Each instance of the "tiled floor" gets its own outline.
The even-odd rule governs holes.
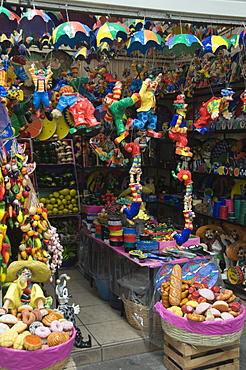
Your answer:
[[[92,347],[81,349],[74,347],[71,355],[72,359],[66,369],[74,369],[74,362],[78,366],[132,355],[160,349],[162,345],[162,335],[156,336],[153,341],[146,340],[141,330],[137,330],[128,324],[125,317],[121,317],[121,311],[111,307],[109,301],[102,300],[95,285],[91,286],[90,282],[84,278],[83,274],[79,267],[75,267],[65,270],[63,269],[59,270],[59,275],[66,273],[72,278],[68,283],[68,288],[69,292],[72,296],[69,303],[70,304],[80,305],[80,312],[76,317],[77,326],[81,329],[85,342],[88,338],[89,333],[92,339]],[[47,293],[54,297],[54,288],[55,284],[46,283],[44,287]]]

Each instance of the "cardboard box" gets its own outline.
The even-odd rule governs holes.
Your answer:
[[[175,240],[171,240],[173,241],[165,241],[159,242],[159,250],[162,250],[168,247],[175,247],[177,245]],[[198,236],[194,236],[194,237],[188,239],[188,241],[183,244],[184,247],[188,247],[192,245],[199,245],[200,243],[200,238]]]

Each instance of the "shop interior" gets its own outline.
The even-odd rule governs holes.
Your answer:
[[[202,364],[214,369],[239,369],[240,338],[244,330],[246,277],[246,26],[235,20],[208,20],[201,17],[192,22],[188,16],[127,18],[122,15],[77,11],[66,5],[58,9],[0,5],[0,11],[0,125],[1,139],[0,158],[0,366],[5,370],[25,370],[32,361],[32,370],[61,369],[85,365],[163,349],[164,365],[168,370],[203,369]],[[47,362],[40,361],[40,352],[47,355]]]

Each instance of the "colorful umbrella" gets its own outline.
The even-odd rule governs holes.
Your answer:
[[[68,45],[72,48],[74,48],[77,43],[80,42],[85,42],[89,43],[91,30],[88,26],[79,22],[73,21],[69,21],[71,22],[66,22],[60,25],[54,29],[52,36],[54,47],[57,50],[59,46],[64,45],[62,44]]]
[[[21,19],[16,14],[1,6],[0,7],[0,31],[1,35],[2,33],[6,35],[8,37],[10,37],[12,32],[17,29],[19,19]]]
[[[115,40],[113,45],[109,45],[109,44],[105,42],[101,43],[98,49],[101,53],[107,55],[108,58],[114,58],[116,55],[118,49],[119,49],[118,45],[119,46],[117,42],[116,43]]]
[[[115,40],[118,41],[122,41],[120,40],[126,41],[129,34],[129,29],[124,25],[120,23],[110,23],[108,22],[103,25],[97,29],[96,29],[94,33],[96,40],[96,47],[99,47],[102,42],[107,42],[110,46]]]
[[[56,28],[59,24],[60,24],[64,22],[64,18],[61,12],[48,10],[44,12],[51,18],[55,25]]]
[[[128,39],[126,43],[127,53],[129,56],[132,52],[136,51],[140,51],[142,54],[146,54],[147,51],[151,48],[155,48],[159,50],[161,50],[162,49],[164,45],[164,41],[161,37],[161,36],[149,30],[143,30],[137,32],[133,34],[133,36]]]
[[[40,10],[36,9],[32,9],[24,13],[21,18],[19,24],[19,28],[23,30],[25,35],[25,36],[36,35],[41,38],[44,34],[48,34],[51,35],[53,30],[55,27],[55,25],[51,18],[44,12]]]
[[[217,36],[213,35],[215,36],[210,36],[203,40],[202,42],[204,49],[204,54],[209,52],[210,53],[217,54],[220,50],[225,49],[229,50],[230,49],[232,45],[229,39],[226,38],[221,36]]]
[[[167,53],[172,52],[177,56],[178,56],[184,53],[189,52],[192,56],[196,50],[199,49],[203,49],[203,45],[202,44],[196,36],[189,34],[180,34],[178,35],[172,35],[168,36],[165,40],[165,45],[163,50],[165,54],[169,54]]]
[[[88,49],[84,46],[80,48],[73,54],[73,58],[76,60],[84,60],[89,64],[94,59],[100,61],[100,54],[92,47],[89,49]]]
[[[236,34],[235,34],[228,36],[229,41],[230,41],[232,46],[235,48],[239,45],[239,42],[240,36]]]
[[[168,35],[167,28],[165,26],[161,25],[157,25],[151,30],[154,32],[158,34],[162,37],[166,34],[166,36]]]
[[[154,23],[153,22],[149,20],[139,19],[132,19],[124,23],[130,30],[139,31],[143,29],[147,29],[148,30],[152,27],[154,27]]]
[[[245,48],[246,42],[246,29],[245,29],[240,33],[239,38],[239,43],[240,47],[242,44]]]

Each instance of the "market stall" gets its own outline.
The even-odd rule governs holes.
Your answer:
[[[230,22],[227,14],[213,27],[205,19],[200,23],[156,17],[134,19],[106,16],[91,16],[70,11],[70,6],[60,12],[0,6],[0,19],[6,27],[1,30],[0,127],[1,138],[0,157],[0,281],[3,293],[0,315],[2,330],[0,334],[1,367],[16,370],[16,364],[8,361],[15,349],[21,358],[32,350],[36,370],[43,369],[36,351],[47,354],[47,369],[56,366],[64,367],[74,343],[79,348],[91,347],[91,339],[85,342],[73,316],[80,310],[68,305],[68,295],[64,297],[68,276],[59,272],[60,267],[79,266],[90,281],[95,283],[102,299],[112,302],[112,297],[120,301],[128,323],[142,332],[146,339],[153,340],[157,332],[165,333],[165,365],[171,369],[176,355],[168,354],[181,338],[188,345],[197,340],[200,345],[223,349],[225,344],[237,346],[243,329],[245,310],[235,290],[244,295],[246,281],[244,232],[246,224],[245,190],[246,146],[244,135],[245,128],[246,96],[245,92],[246,34],[244,27],[237,23],[237,14]],[[57,279],[56,293],[59,304],[44,296],[40,284]],[[178,364],[187,363],[185,345],[179,355]],[[237,351],[233,351],[231,362],[225,362],[223,366],[237,365]],[[204,18],[202,10],[199,17]]]

